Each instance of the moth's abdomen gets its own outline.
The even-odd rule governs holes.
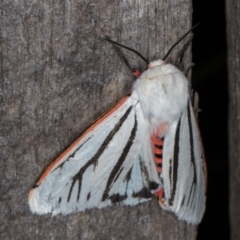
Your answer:
[[[163,140],[164,140],[163,138],[159,139],[154,133],[151,137],[152,144],[153,148],[154,159],[156,166],[157,172],[160,174],[162,171],[162,161],[163,145]]]

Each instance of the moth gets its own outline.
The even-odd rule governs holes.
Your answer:
[[[102,208],[116,204],[123,205],[134,205],[148,201],[155,195],[158,199],[160,205],[163,209],[173,212],[179,219],[191,224],[198,224],[201,220],[205,211],[206,169],[204,155],[199,132],[193,109],[190,100],[187,80],[183,73],[174,66],[163,62],[171,51],[193,28],[192,28],[174,45],[163,59],[150,62],[136,51],[111,40],[106,39],[114,44],[128,49],[138,54],[148,65],[147,69],[142,73],[135,70],[134,74],[138,77],[133,86],[132,93],[124,98],[112,109],[91,126],[65,151],[51,164],[47,168],[37,182],[35,187],[30,191],[28,200],[31,211],[38,214],[67,214],[92,208]]]

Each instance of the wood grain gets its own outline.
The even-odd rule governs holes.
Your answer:
[[[227,29],[228,51],[228,61],[229,99],[229,114],[228,118],[229,128],[228,126],[229,134],[229,185],[229,208],[230,218],[231,238],[232,240],[239,239],[240,235],[240,206],[239,202],[240,196],[240,66],[239,62],[240,54],[238,50],[240,46],[239,42],[240,38],[240,26],[239,11],[239,7],[240,1],[227,0],[226,2],[227,12]]]

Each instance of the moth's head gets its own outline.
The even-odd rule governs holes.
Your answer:
[[[153,61],[148,64],[148,68],[152,68],[157,66],[161,66],[165,64],[166,63],[162,60],[161,59]]]
[[[166,64],[165,63],[163,60],[159,59],[160,60],[157,60],[150,62],[147,66],[146,70],[149,69],[156,67],[158,67]],[[132,71],[134,76],[138,78],[139,77],[140,77],[142,73],[138,70],[133,69],[135,70]]]

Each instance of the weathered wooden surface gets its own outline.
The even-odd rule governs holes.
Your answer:
[[[229,166],[229,170],[230,176],[229,181],[230,185],[229,189],[230,193],[229,204],[230,217],[231,239],[233,240],[240,239],[240,200],[239,202],[240,196],[240,64],[239,62],[240,54],[239,50],[240,46],[240,20],[239,16],[240,6],[240,0],[226,0],[227,12],[227,28],[228,50],[228,64],[229,86],[229,159],[230,161]]]
[[[0,153],[0,177],[1,181],[0,196],[0,239],[7,239],[176,239],[181,240],[196,239],[196,228],[178,220],[170,213],[161,210],[156,200],[134,207],[122,207],[118,206],[100,210],[95,209],[84,213],[77,213],[66,216],[59,215],[55,217],[33,215],[29,210],[27,202],[28,193],[46,166],[88,126],[105,112],[116,104],[119,99],[130,92],[133,78],[125,65],[121,62],[109,43],[103,41],[98,37],[108,35],[113,39],[136,49],[151,60],[163,57],[166,52],[177,39],[191,27],[191,19],[192,9],[190,0],[160,1],[106,1],[102,0],[94,1],[18,1],[2,0],[1,4],[0,85]],[[127,55],[132,65],[141,69],[145,67],[143,62],[133,55],[128,53]],[[189,47],[185,53],[185,65],[191,64],[191,52]],[[172,55],[173,60],[183,43],[178,46]]]

